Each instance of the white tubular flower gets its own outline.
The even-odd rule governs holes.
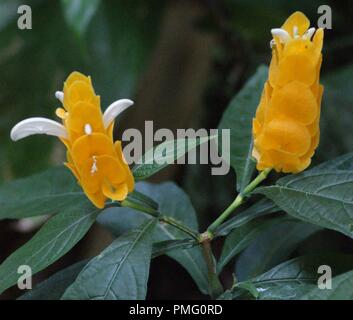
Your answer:
[[[277,36],[280,39],[281,43],[287,43],[291,38],[290,34],[285,30],[281,28],[275,28],[271,30],[271,33],[273,37]]]
[[[28,136],[38,134],[43,134],[55,136],[66,139],[68,136],[67,132],[64,126],[58,122],[45,118],[37,117],[29,118],[22,121],[18,123],[13,127],[11,131],[10,136],[13,141],[17,141]]]
[[[61,102],[63,103],[64,97],[64,93],[61,91],[56,91],[55,93],[55,97]]]
[[[117,116],[129,107],[133,105],[134,104],[132,100],[126,99],[121,99],[112,103],[106,110],[103,115],[103,119],[104,127],[108,129],[109,126],[114,120]]]
[[[303,39],[307,39],[311,40],[312,37],[316,30],[313,26],[312,28],[310,28],[304,33],[303,38]]]

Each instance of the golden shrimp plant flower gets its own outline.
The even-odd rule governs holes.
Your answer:
[[[132,100],[124,99],[118,100],[110,105],[102,115],[100,97],[96,95],[90,78],[78,72],[72,72],[65,81],[63,92],[59,91],[54,94],[64,105],[56,110],[56,115],[62,120],[62,124],[46,118],[29,118],[18,123],[11,131],[11,138],[15,141],[34,134],[45,134],[58,136],[67,148],[67,160],[65,164],[75,176],[87,196],[96,207],[103,208],[107,199],[123,201],[134,188],[134,179],[124,158],[120,141],[113,142],[113,132],[114,120],[120,113],[133,104]]]
[[[253,121],[253,135],[254,141],[253,156],[257,161],[257,167],[259,171],[266,169],[274,169],[279,172],[290,173],[297,173],[302,171],[310,165],[312,157],[318,145],[320,135],[319,124],[321,99],[323,92],[323,86],[319,83],[320,71],[322,59],[323,29],[309,28],[310,22],[302,12],[296,12],[289,17],[281,28],[270,30],[274,38],[271,42],[272,58],[269,69],[269,75],[264,87],[263,93]]]

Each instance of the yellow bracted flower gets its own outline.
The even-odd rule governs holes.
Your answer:
[[[82,187],[87,196],[97,208],[103,208],[107,198],[114,200],[121,201],[127,197],[128,193],[134,190],[134,179],[124,158],[120,141],[113,142],[113,132],[114,120],[120,113],[133,104],[132,100],[122,99],[111,104],[102,115],[99,96],[95,94],[90,78],[78,72],[72,72],[65,82],[63,92],[56,92],[56,97],[63,103],[63,107],[56,110],[57,116],[62,119],[63,124],[44,118],[29,118],[18,123],[11,131],[11,138],[15,141],[34,134],[45,134],[58,136],[67,148],[67,160],[65,164],[72,172]]]
[[[297,173],[302,171],[310,165],[312,157],[319,142],[320,133],[319,129],[320,109],[323,87],[319,82],[321,62],[322,63],[323,29],[309,28],[310,22],[302,12],[296,12],[289,17],[281,28],[271,30],[274,39],[271,41],[272,55],[268,79],[265,84],[261,99],[253,123],[253,132],[254,142],[253,155],[257,162],[257,169],[261,171],[268,168],[272,168],[279,172],[292,173]]]

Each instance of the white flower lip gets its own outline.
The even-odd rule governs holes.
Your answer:
[[[285,30],[281,28],[275,28],[270,30],[273,37],[277,36],[280,40],[280,42],[285,44],[292,39],[291,35]],[[293,28],[293,38],[295,39],[299,38],[312,40],[311,39],[312,37],[315,32],[315,28],[310,28],[301,36],[299,36],[298,32],[298,28],[299,27],[295,26]],[[274,42],[270,42],[270,45],[272,49],[273,43]]]
[[[121,99],[114,102],[108,107],[104,113],[103,118],[104,128],[108,128],[111,123],[113,122],[116,117],[126,109],[134,104],[135,103],[131,100],[127,99]]]
[[[21,139],[32,135],[39,134],[44,134],[56,136],[62,138],[68,138],[67,132],[64,126],[56,121],[45,118],[37,117],[29,118],[22,121],[18,123],[13,127],[11,131],[10,136],[13,141],[17,141]]]
[[[275,29],[271,29],[271,34],[274,36],[278,36],[281,42],[283,43],[287,43],[291,38],[290,34],[285,30],[281,28],[273,28]]]
[[[40,134],[45,134],[59,137],[64,139],[68,138],[68,134],[66,128],[60,123],[50,119],[39,117],[32,117],[24,120],[18,123],[13,127],[11,131],[10,136],[13,141],[17,141],[31,135]],[[126,99],[121,99],[114,102],[108,107],[104,113],[103,118],[104,127],[108,128],[115,118],[126,109],[134,104],[132,100]],[[58,90],[55,94],[56,98],[62,102],[64,98],[64,93]],[[92,127],[88,123],[84,128],[87,135],[92,134]]]
[[[313,26],[312,28],[310,28],[304,33],[303,38],[305,39],[309,39],[310,41],[312,37],[316,30]]]

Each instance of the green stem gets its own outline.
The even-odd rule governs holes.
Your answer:
[[[197,240],[199,239],[199,235],[198,232],[193,230],[185,225],[174,219],[170,217],[166,216],[162,216],[158,211],[154,209],[126,199],[120,203],[120,206],[124,207],[128,207],[148,214],[152,216],[153,217],[158,218],[159,221],[170,225],[180,230],[193,238]]]
[[[187,234],[193,238],[197,240],[199,239],[199,235],[198,232],[195,231],[183,224],[177,221],[170,217],[166,216],[160,216],[159,219],[159,221],[166,223],[182,231]]]
[[[209,288],[208,288],[210,296],[214,299],[215,299],[224,292],[222,285],[219,280],[213,256],[211,245],[211,241],[210,239],[206,239],[200,243],[202,247],[203,251],[204,258],[207,265],[208,271],[208,284]]]
[[[119,204],[123,207],[128,207],[148,214],[156,218],[159,218],[160,215],[159,212],[154,209],[129,200],[127,199],[126,199]]]
[[[271,170],[272,169],[265,169],[264,171],[260,172],[260,174],[251,182],[247,185],[241,193],[239,193],[235,199],[227,209],[208,227],[207,231],[212,235],[215,229],[227,219],[231,213],[243,203],[246,196],[251,192],[264,180],[265,180]]]

